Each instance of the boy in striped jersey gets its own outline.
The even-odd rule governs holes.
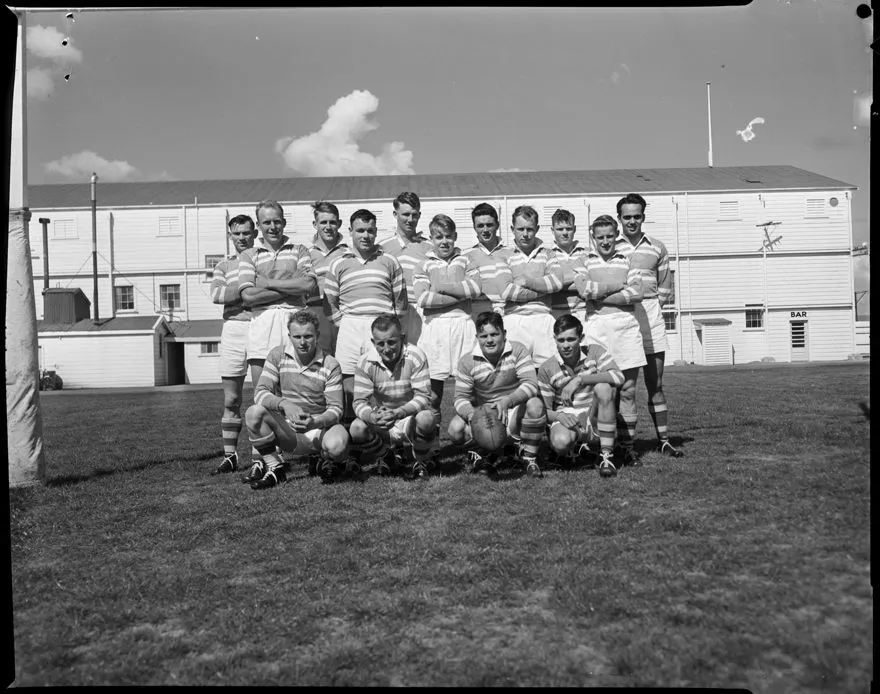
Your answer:
[[[413,286],[413,276],[415,271],[423,265],[427,254],[433,249],[432,243],[417,231],[417,226],[421,216],[419,196],[413,192],[402,192],[393,201],[394,215],[396,222],[396,230],[393,237],[380,243],[384,252],[397,258],[402,268],[407,291],[408,304],[406,314],[402,317],[404,333],[411,344],[417,344],[422,330],[422,317],[416,304]]]
[[[334,354],[335,350],[337,328],[330,318],[330,309],[324,297],[324,281],[330,263],[349,249],[340,230],[341,224],[338,207],[330,202],[321,201],[313,203],[315,236],[310,250],[310,254],[317,279],[317,289],[307,298],[307,304],[318,317],[320,333],[320,345],[324,351]]]
[[[438,214],[430,221],[429,230],[434,249],[428,252],[424,265],[414,272],[413,287],[417,304],[423,311],[423,326],[418,345],[427,355],[433,396],[432,405],[438,427],[440,423],[440,409],[446,380],[453,374],[462,356],[474,346],[476,335],[472,318],[471,300],[480,294],[479,271],[455,245],[457,234],[454,221],[446,215]]]
[[[586,268],[575,277],[575,284],[582,297],[587,300],[586,343],[599,343],[609,352],[623,373],[624,381],[617,393],[619,459],[622,464],[633,464],[637,462],[633,446],[636,427],[636,381],[639,370],[646,362],[639,325],[635,317],[635,307],[642,298],[642,286],[640,274],[630,267],[626,258],[616,250],[617,223],[610,215],[601,215],[595,219],[591,227],[594,247],[588,252]]]
[[[543,477],[537,458],[547,420],[543,402],[540,397],[533,359],[523,344],[508,340],[502,316],[494,311],[479,313],[475,320],[477,343],[471,352],[461,358],[456,373],[454,407],[456,414],[450,423],[448,431],[453,443],[464,447],[472,443],[471,419],[476,407],[486,404],[494,405],[499,418],[507,427],[509,437],[520,444],[520,451],[526,474],[531,477]],[[489,476],[498,470],[498,456],[496,451],[480,452],[469,449],[466,469]]]
[[[507,261],[513,278],[500,295],[505,300],[504,323],[512,341],[521,342],[529,351],[537,364],[541,364],[557,352],[552,331],[554,320],[551,310],[551,296],[563,288],[563,276],[562,269],[554,254],[537,238],[538,224],[538,214],[531,206],[519,206],[514,210],[511,229],[514,235],[515,247]]]
[[[239,287],[243,303],[252,307],[253,315],[249,332],[248,353],[252,382],[258,384],[265,359],[269,351],[285,341],[287,330],[287,317],[306,305],[306,296],[316,290],[317,282],[309,252],[305,246],[295,243],[283,233],[286,223],[282,206],[277,201],[265,200],[256,205],[257,225],[261,232],[261,242],[241,255],[239,267]]]
[[[402,457],[393,448],[409,443],[414,460],[411,469],[413,479],[424,479],[428,474],[435,437],[434,415],[430,407],[431,396],[427,358],[423,351],[416,346],[406,343],[399,317],[385,313],[371,323],[372,345],[358,360],[354,381],[354,409],[356,416],[350,427],[352,443],[361,447],[361,466],[378,462],[378,475],[389,474],[404,465]]]
[[[322,350],[318,344],[318,318],[307,308],[288,315],[288,336],[284,343],[270,350],[256,390],[255,404],[247,409],[246,418],[251,442],[262,457],[262,470],[251,468],[251,488],[258,490],[270,488],[286,480],[283,463],[276,451],[276,445],[297,456],[320,455],[317,470],[324,482],[332,482],[338,464],[346,458],[349,437],[344,427],[339,423],[342,415],[342,386],[339,365],[335,358]]]
[[[492,205],[484,202],[477,205],[471,213],[473,227],[477,237],[477,243],[465,252],[469,259],[478,269],[481,284],[482,294],[472,302],[472,316],[487,311],[494,311],[503,315],[505,301],[501,298],[501,293],[510,281],[511,276],[507,261],[512,250],[501,242],[498,232],[500,227],[498,213]]]
[[[558,353],[539,366],[538,381],[550,426],[549,439],[552,450],[561,457],[570,459],[598,442],[600,449],[599,473],[604,477],[615,475],[618,471],[613,459],[616,424],[615,420],[614,389],[621,386],[624,380],[623,374],[607,350],[598,344],[581,345],[584,334],[581,321],[571,314],[564,314],[555,321],[553,329]]]
[[[584,245],[574,238],[577,230],[574,214],[564,209],[558,209],[552,214],[551,222],[554,242],[549,251],[555,256],[561,267],[563,278],[562,289],[551,296],[551,312],[555,319],[565,314],[582,315],[586,307],[585,300],[579,295],[573,282],[576,271],[582,269],[585,265],[589,243]]]
[[[661,241],[642,232],[642,225],[645,219],[646,201],[641,195],[630,193],[617,202],[618,217],[623,233],[617,238],[617,248],[629,261],[630,267],[638,271],[642,279],[644,296],[635,314],[640,326],[647,362],[644,368],[644,380],[649,397],[648,408],[654,424],[660,453],[673,457],[682,457],[683,453],[671,445],[668,435],[668,410],[662,380],[665,362],[666,338],[665,325],[661,307],[673,300],[674,294],[667,249]]]
[[[376,317],[385,313],[401,316],[405,315],[407,308],[407,292],[403,271],[399,262],[393,255],[387,254],[375,243],[377,232],[375,215],[370,210],[360,209],[353,213],[350,219],[351,246],[329,264],[323,290],[331,312],[331,319],[338,328],[336,356],[342,371],[346,405],[345,421],[352,421],[351,403],[354,387],[354,376],[358,360],[372,338],[371,326]]]
[[[224,394],[224,410],[221,419],[224,458],[214,474],[234,472],[239,469],[237,449],[242,426],[241,411],[243,386],[247,371],[247,347],[251,312],[241,301],[238,283],[238,267],[240,254],[253,246],[257,233],[253,219],[247,215],[237,215],[228,221],[227,233],[235,252],[219,262],[214,268],[210,292],[213,303],[223,305],[223,325],[221,333],[219,373]]]

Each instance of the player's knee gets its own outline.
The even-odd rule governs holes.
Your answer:
[[[552,449],[558,454],[563,454],[567,452],[574,441],[576,434],[569,429],[560,425],[552,426],[549,433],[549,442]]]
[[[526,403],[525,416],[531,418],[539,418],[545,414],[545,409],[543,401],[540,398],[534,397],[529,399]]]
[[[340,459],[346,454],[349,442],[348,435],[342,427],[339,427],[339,430],[332,430],[325,435],[322,443],[322,447],[325,453],[330,457],[334,459]]]
[[[415,417],[416,433],[423,438],[431,438],[434,433],[435,425],[434,412],[431,410],[424,410],[417,413]]]
[[[239,412],[242,404],[242,397],[240,393],[236,393],[224,392],[224,408],[233,412]]]
[[[266,408],[258,404],[254,404],[247,408],[245,415],[245,421],[249,429],[259,429],[264,419],[268,412]]]
[[[352,440],[358,442],[366,441],[370,436],[370,430],[368,424],[359,418],[355,418],[352,422],[349,428],[349,433]]]
[[[455,415],[450,422],[448,429],[449,436],[453,443],[458,444],[465,443],[467,432],[467,425],[464,419],[457,415]]]
[[[607,403],[612,401],[614,394],[614,390],[610,384],[606,383],[600,383],[594,385],[594,395],[599,402],[603,403]]]

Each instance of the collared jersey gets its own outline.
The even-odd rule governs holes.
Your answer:
[[[539,292],[511,284],[502,292],[502,297],[506,300],[504,314],[530,315],[551,313],[551,295],[563,287],[563,276],[561,267],[555,256],[539,241],[535,248],[528,255],[515,246],[507,262],[513,277],[527,276],[533,279],[540,279],[543,285],[543,291]]]
[[[559,263],[563,277],[563,288],[551,295],[551,307],[553,311],[561,311],[572,313],[585,309],[585,301],[578,293],[573,281],[577,270],[585,267],[588,248],[576,242],[574,248],[569,252],[565,251],[555,243],[550,248],[550,252]]]
[[[322,244],[317,243],[313,244],[309,250],[313,268],[317,278],[318,285],[316,291],[309,295],[308,299],[308,303],[313,305],[320,304],[324,296],[324,285],[326,276],[330,263],[336,258],[340,256],[348,249],[348,245],[343,241],[340,240],[333,248],[327,251]]]
[[[424,309],[424,316],[447,315],[471,317],[471,301],[480,294],[479,269],[456,248],[454,254],[447,260],[439,258],[434,250],[428,253],[422,267],[416,270],[413,276],[413,287],[417,305]],[[445,283],[460,283],[467,296],[461,299],[451,296],[437,293],[434,289]]]
[[[415,304],[415,297],[413,287],[413,275],[423,264],[428,252],[433,251],[433,244],[423,236],[421,232],[415,234],[412,240],[406,240],[397,231],[393,237],[384,241],[380,245],[384,252],[397,258],[402,268],[407,291],[408,303]]]
[[[324,294],[331,311],[331,319],[338,325],[343,315],[372,316],[387,313],[403,316],[407,308],[407,295],[403,271],[399,262],[394,256],[385,253],[378,247],[373,255],[366,260],[355,250],[347,249],[329,264],[324,283]]]
[[[274,348],[268,352],[260,379],[255,392],[255,403],[271,410],[277,410],[282,399],[291,401],[306,413],[313,416],[327,412],[335,417],[334,423],[341,421],[343,410],[343,393],[341,369],[338,360],[318,347],[311,362],[304,365],[299,362],[292,342],[287,338],[285,343]]]
[[[626,258],[617,252],[606,261],[596,249],[591,249],[587,255],[586,270],[578,272],[575,278],[575,285],[580,293],[587,299],[587,314],[597,313],[601,315],[623,311],[632,313],[633,305],[642,300],[642,285],[639,271],[630,267]],[[600,286],[608,284],[624,285],[623,289],[601,299],[596,299]]]
[[[239,285],[239,256],[232,253],[214,267],[210,289],[210,294],[213,303],[223,305],[223,320],[251,321],[252,313],[250,307],[246,307],[241,300]]]
[[[643,234],[641,238],[634,246],[624,234],[620,233],[615,243],[615,249],[628,259],[630,267],[637,270],[642,280],[643,298],[657,298],[661,306],[674,302],[674,290],[672,274],[669,267],[669,259],[668,252],[664,244],[656,238]]]
[[[282,237],[282,246],[276,251],[263,243],[261,238],[252,248],[245,251],[240,255],[239,272],[239,290],[256,286],[256,275],[271,279],[290,279],[297,271],[313,277],[317,280],[308,249],[303,245],[293,242],[286,235]],[[287,295],[271,303],[253,307],[254,315],[258,315],[269,306],[276,305],[296,307],[304,307],[306,303],[305,295],[292,296]]]
[[[469,249],[465,253],[478,270],[481,284],[481,293],[476,299],[484,299],[491,302],[494,310],[499,313],[503,312],[505,301],[500,295],[508,285],[512,277],[507,261],[511,253],[511,249],[500,242],[490,252],[479,242]]]
[[[427,358],[424,352],[415,345],[404,344],[400,357],[392,370],[385,365],[374,346],[370,346],[360,357],[355,368],[354,380],[353,409],[356,416],[362,419],[375,407],[383,405],[392,409],[401,408],[407,417],[430,407],[431,397],[430,379]]]
[[[462,417],[467,420],[476,407],[489,403],[493,403],[516,392],[523,402],[538,395],[539,391],[533,359],[527,348],[521,343],[514,341],[506,341],[500,358],[497,365],[493,365],[483,354],[478,343],[470,353],[464,355],[459,362],[455,376],[454,410]]]
[[[574,368],[567,365],[559,354],[549,358],[539,367],[537,376],[541,396],[547,410],[557,411],[562,407],[561,394],[566,385],[577,375],[590,365],[594,366],[601,372],[609,372],[614,382],[613,387],[620,387],[624,381],[624,375],[608,351],[599,344],[593,343],[581,348],[578,362]],[[593,405],[593,385],[582,386],[574,395],[570,406],[578,410],[589,411]]]

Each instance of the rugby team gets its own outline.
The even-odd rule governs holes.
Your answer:
[[[603,477],[615,476],[622,466],[639,464],[633,445],[637,422],[636,381],[641,368],[661,455],[683,456],[669,441],[663,379],[666,336],[661,307],[674,299],[665,244],[642,232],[647,201],[633,192],[618,200],[616,217],[603,214],[591,222],[589,241],[578,240],[575,215],[561,208],[552,215],[552,244],[539,239],[538,213],[530,206],[518,206],[511,216],[512,247],[501,242],[499,213],[488,203],[477,204],[470,213],[478,243],[464,251],[458,248],[455,221],[443,213],[433,216],[426,236],[418,230],[421,204],[417,193],[403,192],[393,200],[396,231],[390,239],[377,243],[377,217],[365,208],[351,214],[346,240],[337,206],[325,201],[314,203],[314,239],[310,248],[288,237],[283,207],[276,201],[260,201],[252,218],[243,214],[229,219],[227,232],[235,252],[216,266],[211,287],[213,303],[224,305],[219,364],[225,404],[221,421],[224,457],[214,474],[246,471],[240,479],[259,491],[286,481],[285,452],[307,460],[310,471],[329,483],[341,475],[398,474],[424,480],[436,462],[441,422],[441,403],[447,378],[455,377],[454,414],[446,427],[467,471],[493,476],[504,465],[521,466],[529,477],[542,477],[542,469],[595,466]],[[492,405],[510,435],[499,451],[484,450],[474,442],[469,422],[477,406]],[[251,444],[251,463],[242,465],[237,455],[241,429],[245,427]],[[255,388],[253,402],[241,417],[243,386],[248,368]],[[539,457],[545,437],[549,445],[547,456]]]

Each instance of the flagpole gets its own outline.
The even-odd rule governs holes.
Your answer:
[[[711,169],[713,166],[713,158],[712,135],[711,108],[711,95],[710,91],[711,87],[711,82],[706,82],[707,90],[707,106],[708,128],[709,145],[708,154],[708,165]]]

